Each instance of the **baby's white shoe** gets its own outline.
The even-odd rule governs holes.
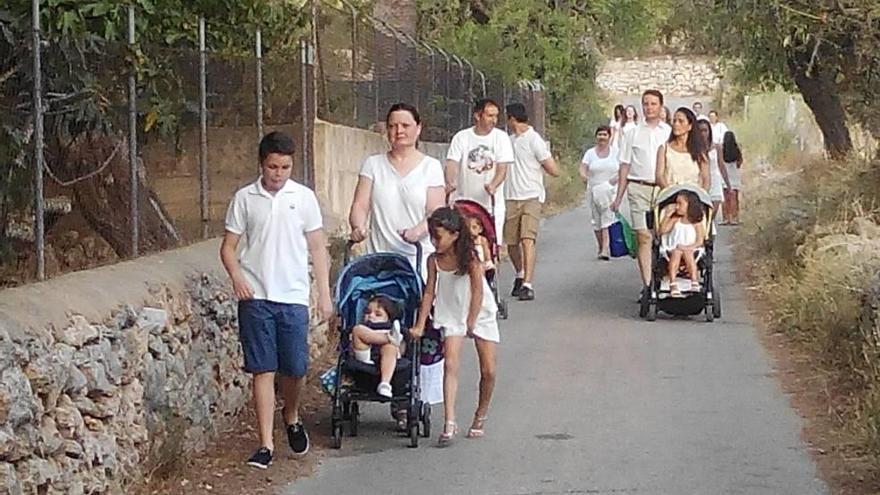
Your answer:
[[[377,388],[377,393],[381,396],[388,398],[392,398],[393,394],[392,391],[392,387],[390,383],[385,382],[381,382]]]
[[[392,328],[389,333],[389,342],[394,345],[399,347],[403,339],[403,336],[401,331],[400,324],[399,320],[395,320],[392,325]]]

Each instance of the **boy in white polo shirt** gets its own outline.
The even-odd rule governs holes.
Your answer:
[[[264,470],[271,464],[274,450],[273,429],[275,402],[275,372],[281,372],[281,392],[285,406],[282,412],[290,446],[295,454],[303,456],[309,449],[308,435],[298,415],[298,402],[308,365],[309,299],[310,280],[307,257],[312,259],[319,294],[318,309],[322,319],[330,318],[333,310],[329,286],[329,257],[322,228],[322,218],[316,196],[310,189],[291,180],[294,146],[292,138],[280,132],[273,132],[262,138],[259,147],[261,175],[257,181],[237,191],[227,211],[225,233],[220,252],[222,261],[231,279],[238,302],[239,331],[244,357],[244,370],[253,374],[253,393],[261,445],[246,463]],[[239,257],[235,254],[243,235],[245,244]]]

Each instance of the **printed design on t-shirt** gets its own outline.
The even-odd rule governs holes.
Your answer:
[[[467,165],[468,169],[473,171],[478,174],[481,174],[493,169],[495,161],[494,153],[491,148],[483,144],[479,144],[468,153],[468,161]]]

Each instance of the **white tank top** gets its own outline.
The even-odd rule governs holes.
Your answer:
[[[435,259],[437,275],[434,311],[434,325],[455,332],[467,332],[467,317],[470,301],[470,274],[458,275],[454,272],[441,270]],[[480,277],[483,285],[483,300],[477,319],[477,328],[485,324],[495,324],[497,308],[492,292],[485,277]]]

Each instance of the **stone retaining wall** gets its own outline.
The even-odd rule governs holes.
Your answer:
[[[665,94],[684,96],[707,95],[714,94],[721,83],[721,77],[715,64],[711,59],[696,57],[682,57],[665,56],[661,57],[625,59],[617,58],[606,61],[603,65],[597,78],[597,84],[604,90],[615,95],[638,95],[648,89],[659,89]]]
[[[185,450],[201,448],[212,432],[225,427],[248,403],[250,377],[241,371],[241,353],[237,334],[236,307],[219,260],[217,239],[190,247],[100,269],[66,275],[50,281],[0,292],[0,493],[47,494],[124,493],[125,487],[162,463],[176,461]],[[312,330],[311,349],[313,357],[327,346],[326,327]]]

